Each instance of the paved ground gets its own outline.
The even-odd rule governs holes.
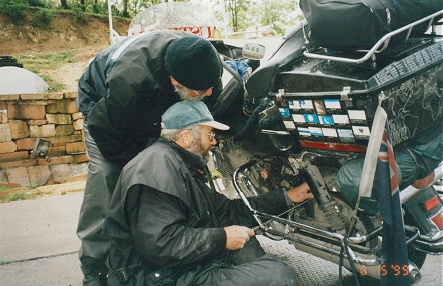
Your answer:
[[[0,204],[0,216],[1,220],[0,229],[0,261],[5,265],[0,265],[0,286],[29,286],[63,286],[68,285],[77,286],[81,285],[81,273],[76,253],[80,245],[75,233],[79,211],[82,199],[82,193],[66,195],[58,195],[35,200],[21,201]],[[339,285],[338,266],[334,264],[299,251],[285,241],[275,242],[263,237],[258,237],[266,250],[279,256],[287,261],[289,265],[295,269],[300,285],[309,285],[322,286]],[[423,278],[418,286],[442,286],[442,256],[430,256],[424,266],[422,272]],[[356,285],[349,272],[344,270],[344,285]]]

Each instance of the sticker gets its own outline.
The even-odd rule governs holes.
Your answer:
[[[337,99],[326,99],[324,100],[325,106],[328,109],[341,109],[340,101]]]
[[[300,104],[298,100],[289,100],[288,103],[290,109],[295,109],[297,110],[301,109],[301,108]]]
[[[288,108],[279,108],[279,109],[281,116],[286,117],[287,117],[291,116],[290,111]]]
[[[322,128],[323,135],[327,137],[338,137],[336,130],[333,128]]]
[[[292,119],[293,117],[294,122],[301,123],[305,123],[305,121],[306,123],[305,118],[303,114],[292,114]]]
[[[326,114],[326,110],[322,100],[315,100],[314,103],[317,114]]]
[[[300,100],[300,105],[302,109],[313,109],[313,105],[312,100]]]
[[[370,135],[370,132],[369,127],[365,126],[352,126],[352,129],[356,138],[361,139],[369,139]]]
[[[311,136],[322,137],[323,137],[323,133],[320,127],[310,127],[308,128],[311,135]]]
[[[325,125],[334,125],[334,121],[332,116],[319,116],[319,120],[320,124]]]
[[[354,139],[353,133],[351,129],[337,129],[337,132],[339,137],[341,141],[341,142],[348,143],[354,143],[355,141],[355,137]]]
[[[283,121],[286,128],[289,129],[295,129],[295,125],[294,122],[290,121]]]
[[[308,123],[319,123],[319,120],[316,114],[304,114],[305,121]]]
[[[351,120],[366,121],[366,117],[365,112],[364,110],[348,110],[349,118]]]
[[[349,124],[349,119],[347,115],[343,115],[336,114],[332,115],[334,123],[339,124]]]
[[[300,127],[297,128],[298,131],[300,136],[305,137],[310,137],[310,132],[308,128]]]

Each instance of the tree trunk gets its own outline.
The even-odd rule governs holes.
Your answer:
[[[64,9],[68,9],[68,7],[67,0],[61,0],[61,5]]]

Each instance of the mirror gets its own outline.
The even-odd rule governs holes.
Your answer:
[[[250,59],[257,60],[259,60],[263,58],[265,54],[265,46],[255,43],[247,43],[243,46],[242,53],[243,57]]]

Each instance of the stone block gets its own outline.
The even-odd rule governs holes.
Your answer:
[[[52,144],[66,143],[70,143],[75,142],[82,141],[82,136],[78,135],[68,135],[66,136],[57,136],[53,138],[50,140]]]
[[[73,114],[78,112],[75,101],[69,100],[60,100],[56,102],[48,104],[46,107],[46,113],[51,114],[62,113],[66,113]]]
[[[28,126],[25,121],[19,120],[10,120],[9,123],[11,134],[11,138],[14,139],[19,139],[29,137],[29,131]]]
[[[52,175],[51,171],[48,165],[36,165],[38,166],[33,166],[27,167],[29,178],[31,184],[41,186],[46,184],[51,177]]]
[[[56,165],[51,165],[49,166],[52,174],[53,179],[56,181],[62,181],[62,180],[67,178],[72,177],[71,168],[70,169],[70,164],[54,164]]]
[[[64,145],[62,146],[51,146],[48,151],[47,155],[48,157],[52,157],[65,156],[66,154],[66,150]]]
[[[22,160],[29,159],[29,153],[26,151],[17,151],[19,152],[6,153],[0,154],[0,162],[6,162],[17,161]]]
[[[45,119],[45,106],[39,105],[8,105],[8,118],[11,119]]]
[[[24,167],[37,165],[37,159],[29,159],[27,160],[15,161],[0,163],[0,169],[7,169],[20,167]]]
[[[76,99],[78,94],[78,92],[65,92],[63,97],[67,99]]]
[[[71,173],[73,177],[82,176],[87,175],[88,164],[86,163],[83,163],[79,164],[70,164]]]
[[[39,158],[37,159],[38,165],[49,165],[66,164],[70,164],[74,163],[74,158],[71,156],[61,156],[57,157],[51,157],[51,161],[49,162],[42,158]]]
[[[19,167],[15,168],[12,168],[7,170],[6,172],[9,184],[10,183],[17,183],[25,186],[30,185],[30,181],[28,173],[26,167]]]
[[[56,124],[60,125],[67,124],[72,124],[72,118],[70,114],[46,114],[46,118],[49,124]]]
[[[75,142],[73,143],[66,143],[66,153],[69,154],[75,154],[82,153],[86,151],[86,148],[84,142]]]
[[[47,105],[47,101],[43,100],[22,100],[17,102],[18,105],[41,105],[45,106]]]
[[[19,95],[17,94],[0,94],[0,101],[15,101],[19,100]]]
[[[41,119],[37,120],[28,120],[27,123],[29,125],[43,125],[47,124],[47,120],[45,119]]]
[[[22,139],[18,139],[16,143],[17,143],[17,149],[20,150],[33,150],[35,143],[36,139],[34,138],[26,138]]]
[[[12,141],[11,134],[10,124],[8,123],[4,124],[0,124],[0,143],[5,142]]]
[[[7,123],[8,121],[7,115],[7,111],[5,112],[4,113],[1,109],[0,112],[0,124]]]
[[[7,142],[0,143],[0,154],[15,152],[17,149],[17,147],[15,143],[11,141]]]
[[[78,154],[72,155],[74,159],[74,161],[76,164],[79,163],[85,163],[89,162],[89,158],[87,157],[86,153],[81,153],[83,154]]]
[[[0,184],[7,184],[8,182],[7,176],[6,174],[6,170],[0,169]]]
[[[74,126],[72,125],[59,125],[57,126],[56,127],[56,136],[60,136],[69,135],[73,134],[74,130]]]
[[[30,132],[30,137],[52,137],[57,136],[56,135],[55,125],[53,124],[47,124],[49,125],[35,126],[37,125],[29,126]],[[52,138],[51,139],[50,141],[52,142]]]
[[[59,99],[63,99],[63,93],[41,93],[37,94],[20,94],[20,99],[23,100],[42,100]]]
[[[75,130],[83,130],[83,119],[79,119],[79,120],[74,121],[73,126]]]
[[[0,110],[6,110],[7,108],[7,106],[6,101],[0,101]]]
[[[79,119],[82,119],[83,117],[82,113],[81,112],[77,112],[72,114],[72,119],[75,121]]]

